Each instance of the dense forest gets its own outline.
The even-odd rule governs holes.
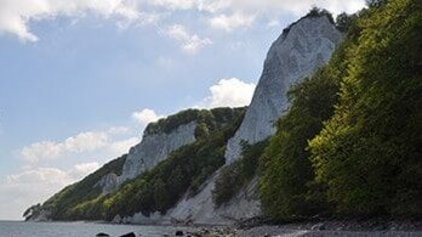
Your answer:
[[[271,139],[260,160],[262,170],[260,188],[264,211],[271,218],[277,221],[296,220],[310,217],[316,214],[343,216],[384,216],[413,217],[422,215],[422,54],[422,2],[417,0],[369,1],[369,7],[351,16],[341,14],[337,20],[346,33],[344,41],[328,64],[302,83],[296,86],[290,91],[291,109],[277,124],[278,132]]]

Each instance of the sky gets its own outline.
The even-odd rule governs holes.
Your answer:
[[[187,108],[210,108],[222,106],[241,106],[249,104],[268,49],[285,27],[305,14],[314,6],[326,8],[335,15],[344,11],[351,13],[364,7],[364,0],[135,0],[0,0],[0,220],[20,220],[24,210],[33,204],[40,203],[65,186],[79,180],[105,163],[127,152],[129,148],[141,141],[143,128],[150,122]]]

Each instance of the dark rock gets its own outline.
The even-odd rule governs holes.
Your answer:
[[[183,236],[184,235],[183,231],[177,230],[179,231],[176,231],[175,235],[178,236]]]
[[[312,227],[311,229],[314,230],[325,230],[326,228],[324,223],[319,223],[313,226]]]
[[[99,233],[95,236],[98,237],[110,237],[110,235],[106,233],[101,233],[103,232]]]
[[[201,237],[203,236],[198,233],[190,232],[188,232],[186,233],[187,237]]]
[[[128,233],[121,236],[119,237],[136,237],[136,235],[132,232],[130,233]]]

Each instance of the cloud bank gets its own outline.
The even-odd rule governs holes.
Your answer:
[[[1,0],[0,5],[0,34],[14,35],[24,42],[37,42],[39,38],[30,27],[31,22],[52,21],[59,17],[78,18],[91,15],[100,19],[114,21],[118,26],[127,27],[131,25],[136,26],[144,24],[156,24],[158,31],[164,30],[169,37],[177,41],[185,53],[195,54],[203,48],[212,44],[211,36],[200,37],[199,34],[190,32],[187,29],[192,27],[180,24],[171,24],[159,22],[161,15],[165,15],[168,22],[177,22],[180,14],[199,14],[206,19],[205,23],[212,29],[230,32],[238,28],[249,27],[262,16],[269,14],[274,15],[289,13],[299,16],[305,14],[313,6],[325,8],[336,14],[345,11],[351,13],[363,8],[366,0],[352,0],[348,1],[338,0],[304,0],[300,1],[294,0],[174,0],[18,0]],[[204,24],[203,28],[208,27]]]
[[[29,41],[34,42],[38,40],[38,37],[30,30],[29,25],[32,22],[46,20],[51,20],[59,16],[65,16],[74,18],[83,16],[85,14],[93,14],[105,18],[115,17],[128,20],[135,20],[141,18],[141,13],[138,11],[137,6],[134,1],[116,0],[31,0],[2,0],[0,3],[0,31],[13,34],[17,36],[23,41]]]

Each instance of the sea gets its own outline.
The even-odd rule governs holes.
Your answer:
[[[106,233],[113,237],[118,237],[127,233],[134,232],[136,236],[149,237],[153,237],[174,236],[176,231],[180,230],[185,232],[193,230],[188,227],[160,226],[123,225],[118,225],[83,222],[35,222],[13,221],[0,221],[0,237],[94,237],[99,233]]]

